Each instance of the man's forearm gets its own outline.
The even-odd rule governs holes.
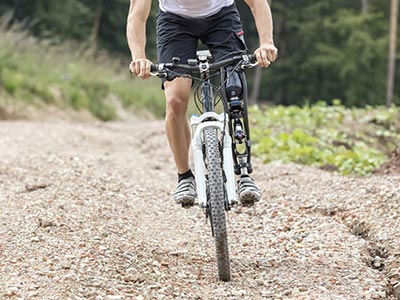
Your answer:
[[[131,53],[132,59],[137,58],[143,58],[147,55],[145,55],[146,35],[145,24],[144,24],[138,20],[130,20],[132,21],[128,21],[127,30],[127,37],[128,43]]]
[[[151,2],[150,0],[131,0],[131,4],[127,21],[127,30],[126,30],[128,45],[130,49],[131,53],[133,59],[145,57],[146,33],[146,22],[149,15],[150,10]]]
[[[273,26],[272,15],[270,7],[267,0],[245,0],[249,7],[253,15],[259,36],[260,45],[267,44],[274,44],[273,37]]]

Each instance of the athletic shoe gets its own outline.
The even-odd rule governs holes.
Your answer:
[[[255,183],[250,177],[242,177],[239,181],[239,186],[238,193],[239,199],[243,206],[250,206],[254,205],[254,203],[259,201],[261,197],[261,192],[260,190]]]
[[[174,193],[174,199],[177,204],[181,204],[184,207],[189,207],[194,205],[194,202],[197,196],[195,179],[194,177],[190,177],[179,181],[178,186],[175,192]]]

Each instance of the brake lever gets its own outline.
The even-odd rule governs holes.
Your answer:
[[[258,65],[258,64],[257,60],[255,63],[251,63],[251,60],[250,55],[243,55],[242,57],[243,61],[241,65],[241,68],[242,70],[252,68]],[[251,55],[252,59],[255,59],[255,55]]]
[[[248,69],[258,66],[258,62],[254,63],[246,62],[242,64],[241,67],[242,70],[247,69]]]
[[[168,76],[167,75],[166,72],[150,72],[150,75],[154,77],[164,78]]]

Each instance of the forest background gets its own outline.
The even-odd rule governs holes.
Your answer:
[[[279,62],[267,72],[261,72],[261,89],[257,100],[266,101],[276,104],[302,104],[323,99],[329,102],[333,99],[341,99],[343,104],[350,106],[356,106],[384,104],[386,100],[386,87],[389,37],[390,1],[372,0],[349,1],[345,0],[299,0],[293,1],[286,0],[272,2],[274,22],[274,36],[279,52]],[[53,41],[61,43],[67,40],[74,40],[87,43],[91,47],[108,50],[113,56],[120,57],[128,61],[130,55],[126,42],[125,30],[129,1],[125,0],[71,0],[65,1],[43,0],[3,0],[0,4],[0,12],[12,11],[11,22],[23,22],[27,28],[37,36],[47,38],[51,37]],[[258,38],[251,13],[244,1],[235,1],[241,13],[247,43],[250,50],[257,49]],[[153,1],[150,15],[147,25],[147,54],[150,59],[156,60],[155,43],[155,19],[159,2]],[[395,89],[395,103],[399,103],[400,91]],[[250,86],[254,77],[249,76]],[[400,80],[398,72],[395,82]]]

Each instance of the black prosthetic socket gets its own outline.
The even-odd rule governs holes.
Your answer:
[[[182,174],[179,174],[178,172],[178,182],[179,182],[184,179],[191,178],[189,177],[194,177],[194,175],[191,170],[190,168],[188,171]]]

